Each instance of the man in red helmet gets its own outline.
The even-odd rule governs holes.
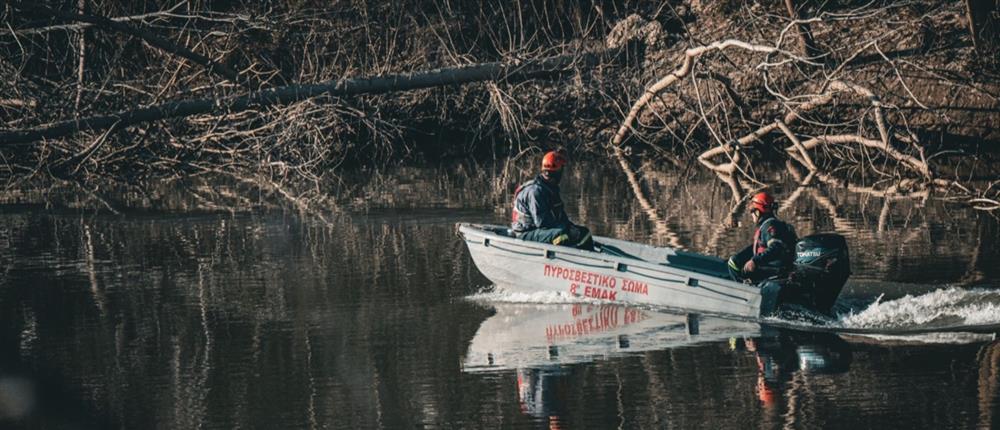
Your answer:
[[[593,250],[593,242],[589,230],[585,227],[574,225],[567,216],[560,195],[559,185],[567,159],[563,153],[558,151],[550,151],[543,156],[540,174],[533,179],[519,186],[515,192],[511,227],[516,237],[526,240],[575,247],[582,249]]]
[[[794,228],[788,224],[776,218],[777,203],[772,195],[766,192],[761,192],[753,196],[749,204],[749,210],[756,226],[753,244],[747,247],[729,259],[729,271],[734,280],[757,283],[771,277],[787,274],[792,267],[795,257],[794,248],[797,238]]]

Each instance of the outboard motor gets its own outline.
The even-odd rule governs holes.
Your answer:
[[[782,290],[780,301],[784,303],[796,303],[821,312],[828,312],[832,307],[851,273],[848,248],[845,238],[839,234],[823,233],[801,238],[796,245],[796,256],[789,282]]]

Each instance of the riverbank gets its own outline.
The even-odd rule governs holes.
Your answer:
[[[2,17],[14,30],[0,39],[0,76],[13,84],[0,90],[0,115],[6,131],[35,129],[57,121],[75,121],[169,103],[249,98],[246,104],[225,103],[210,112],[116,126],[19,145],[0,145],[1,171],[9,184],[43,175],[87,184],[112,179],[132,186],[213,173],[274,186],[275,190],[317,188],[348,169],[408,163],[434,163],[447,158],[504,159],[562,146],[578,157],[618,159],[627,173],[635,164],[653,160],[684,167],[693,159],[728,182],[735,203],[749,190],[769,183],[758,171],[764,162],[788,160],[811,173],[885,193],[937,188],[941,194],[996,203],[1000,139],[994,126],[1000,111],[1000,84],[991,57],[972,41],[963,4],[928,0],[903,3],[748,4],[741,2],[674,1],[659,5],[625,5],[611,1],[585,7],[573,2],[352,4],[324,5],[307,2],[264,9],[254,6],[148,3],[138,6],[88,4],[83,10],[40,8],[16,2],[5,6]],[[292,102],[271,103],[252,94],[316,83],[346,81],[494,63],[514,68],[540,59],[605,52],[597,63],[575,63],[555,74],[511,83],[506,73],[481,82],[372,95],[318,96]],[[658,89],[649,85],[673,72],[678,78]]]

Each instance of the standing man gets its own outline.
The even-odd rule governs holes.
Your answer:
[[[541,173],[531,180],[519,186],[515,192],[511,227],[516,237],[525,240],[574,247],[587,250],[593,250],[593,242],[590,232],[586,227],[574,225],[567,216],[560,194],[559,184],[563,174],[564,168],[568,161],[564,154],[558,151],[549,151],[542,157]]]
[[[753,196],[749,206],[749,210],[756,226],[753,244],[747,247],[729,259],[729,270],[733,280],[757,283],[770,277],[787,274],[792,267],[795,257],[795,246],[797,238],[794,228],[788,224],[776,218],[777,203],[772,195],[766,192],[761,192]]]

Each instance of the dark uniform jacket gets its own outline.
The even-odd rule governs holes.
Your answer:
[[[518,187],[515,196],[511,228],[516,232],[523,232],[540,228],[568,228],[573,225],[569,220],[559,193],[559,187],[546,181],[540,175]]]
[[[754,234],[753,253],[753,262],[759,267],[769,267],[783,272],[791,268],[795,258],[795,245],[797,241],[797,237],[793,227],[777,218],[770,216],[759,221],[758,227]]]

